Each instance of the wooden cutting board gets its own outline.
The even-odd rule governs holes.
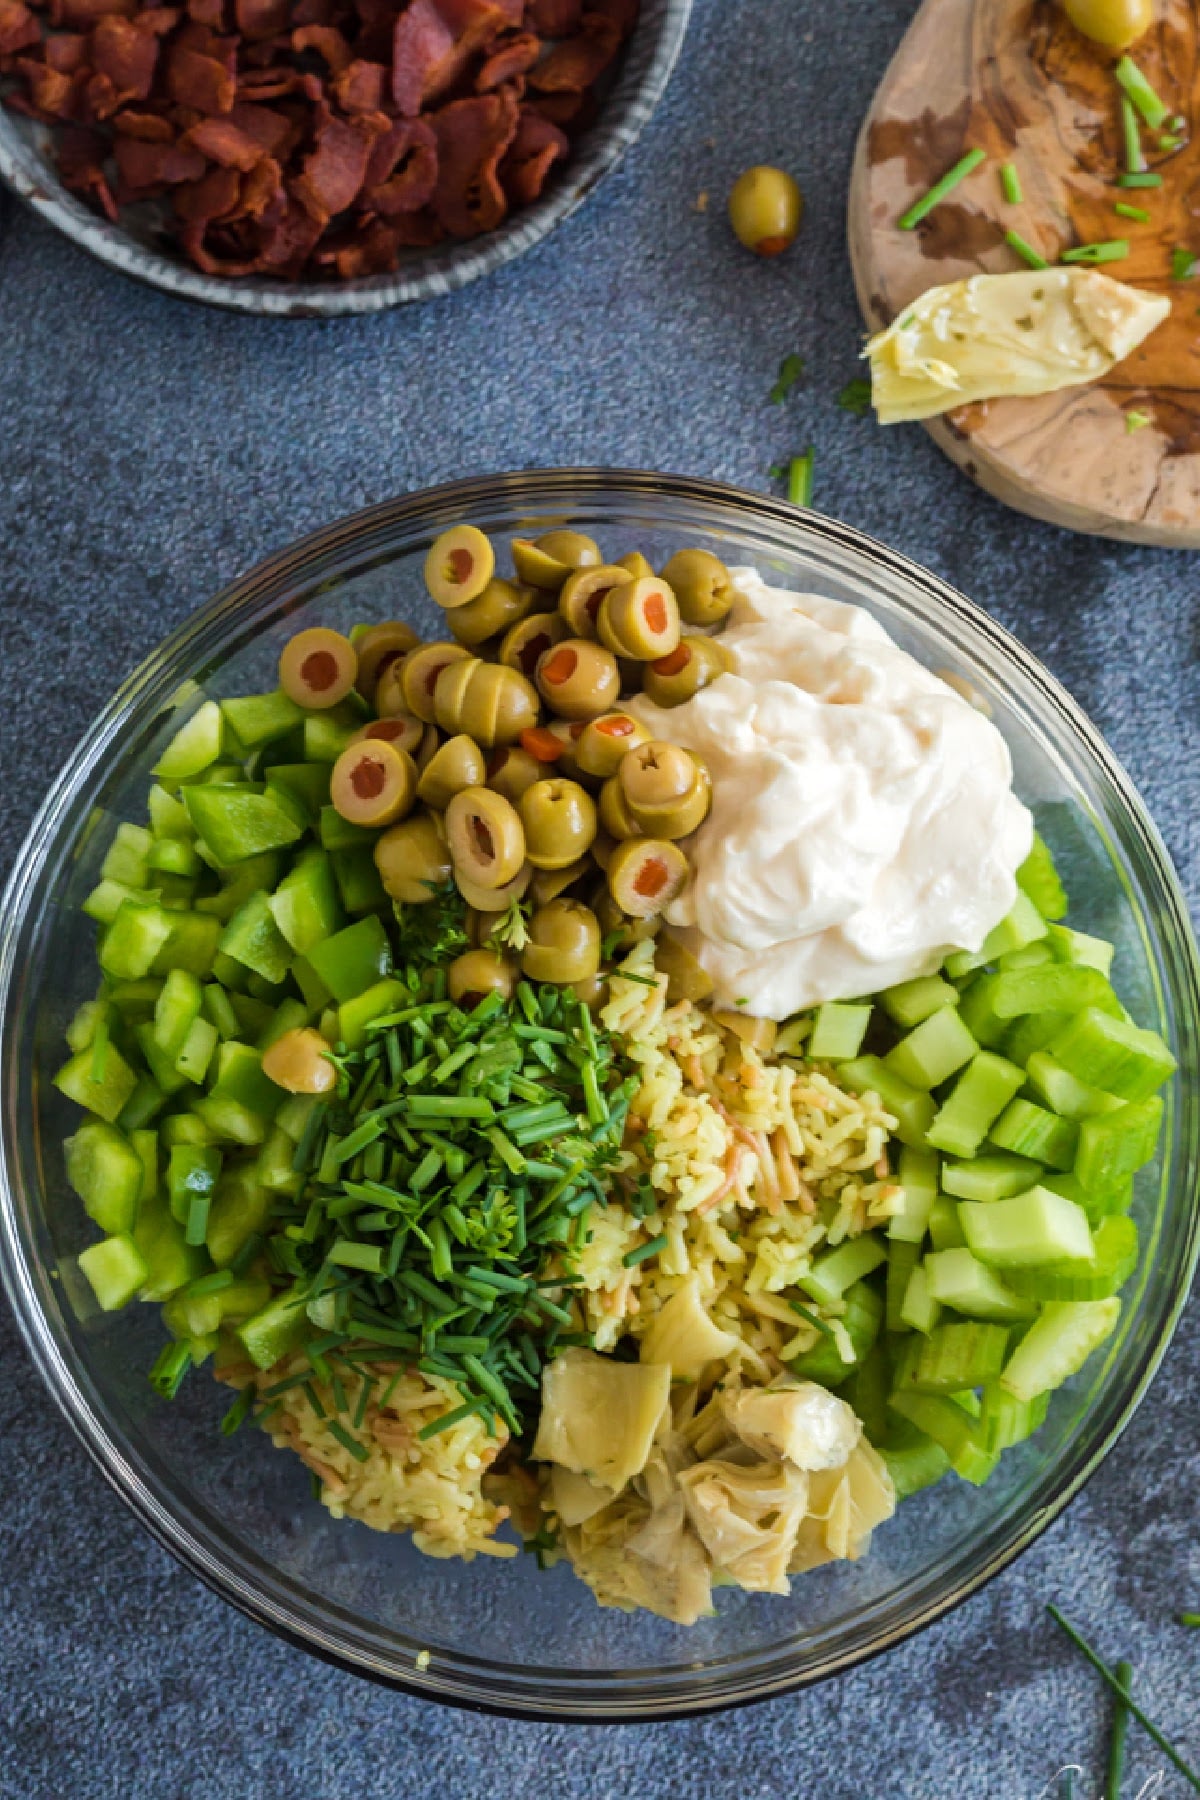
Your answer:
[[[1121,190],[1114,183],[1125,162],[1113,54],[1087,41],[1069,24],[1058,0],[924,0],[873,100],[859,137],[850,191],[848,233],[859,304],[872,331],[889,323],[922,290],[981,271],[998,272],[1025,266],[1003,240],[1013,228],[1052,263],[1072,244],[1128,237],[1131,254],[1103,272],[1173,299],[1172,316],[1102,382],[1037,398],[1005,399],[966,406],[927,423],[935,442],[978,484],[1014,508],[1071,529],[1160,545],[1200,548],[1200,279],[1172,280],[1171,250],[1186,246],[1200,259],[1200,10],[1193,0],[1155,0],[1155,25],[1130,51],[1168,107],[1191,122],[1191,141],[1168,155],[1143,131],[1149,165],[1164,176],[1159,189]],[[986,151],[988,159],[912,232],[896,228],[898,216],[974,145]],[[1019,207],[1004,202],[998,172],[1004,161],[1015,163],[1024,195]],[[1115,200],[1129,201],[1152,214],[1149,225],[1123,219],[1112,211]],[[1150,424],[1130,432],[1129,412],[1147,414]]]

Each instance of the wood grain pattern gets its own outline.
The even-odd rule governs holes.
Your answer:
[[[1079,531],[1178,547],[1200,547],[1200,281],[1172,281],[1171,252],[1180,245],[1200,256],[1200,130],[1176,153],[1164,153],[1143,133],[1149,164],[1164,176],[1161,189],[1120,191],[1114,181],[1124,162],[1114,56],[1079,36],[1056,0],[924,0],[873,101],[859,138],[850,192],[848,236],[860,306],[871,329],[881,328],[925,288],[980,272],[1024,267],[1003,238],[1013,228],[1052,262],[1074,244],[1126,237],[1131,255],[1105,270],[1116,278],[1172,297],[1172,316],[1102,382],[1033,399],[1005,399],[964,407],[927,423],[935,442],[980,485],[1017,509]],[[1154,25],[1131,52],[1172,112],[1200,120],[1200,19],[1194,0],[1156,0]],[[989,159],[913,232],[898,231],[896,218],[969,148],[977,144]],[[998,179],[1002,162],[1015,163],[1024,193],[1020,207],[1005,204]],[[1149,225],[1121,219],[1112,208],[1122,198],[1151,212]],[[1127,430],[1128,411],[1147,414],[1149,426]]]

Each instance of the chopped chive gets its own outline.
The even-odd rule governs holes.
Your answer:
[[[1010,229],[1005,232],[1005,240],[1009,247],[1031,267],[1036,270],[1046,270],[1049,266],[1048,261],[1016,231]]]
[[[1116,1699],[1113,1708],[1104,1800],[1121,1800],[1129,1711],[1127,1701],[1123,1696],[1129,1694],[1132,1678],[1132,1667],[1128,1661],[1120,1661],[1114,1667],[1114,1675],[1124,1694]]]
[[[361,1430],[365,1421],[366,1412],[373,1386],[373,1379],[364,1372],[361,1387],[355,1408],[352,1424],[354,1431]]]
[[[323,1404],[315,1387],[311,1381],[305,1380],[303,1384],[303,1390],[311,1408],[320,1420],[326,1420],[328,1416],[326,1409]]]
[[[1145,188],[1155,188],[1163,186],[1163,178],[1160,173],[1152,172],[1128,172],[1120,174],[1117,178],[1116,185],[1124,189]]]
[[[1127,433],[1133,433],[1151,424],[1151,417],[1146,412],[1131,409],[1125,413],[1125,429]]]
[[[667,1247],[669,1240],[668,1234],[664,1232],[625,1253],[622,1259],[623,1265],[627,1268],[631,1268],[659,1254]]]
[[[299,1373],[281,1380],[262,1391],[264,1399],[273,1400],[298,1387],[306,1386],[308,1379],[307,1375]]]
[[[1194,1791],[1200,1793],[1200,1774],[1193,1770],[1159,1729],[1134,1700],[1127,1688],[1123,1686],[1114,1672],[1074,1627],[1070,1624],[1057,1606],[1051,1603],[1047,1608],[1048,1613],[1122,1701],[1132,1715],[1190,1784]]]
[[[1017,170],[1013,163],[1007,162],[1001,166],[999,173],[1001,186],[1005,201],[1011,205],[1019,205],[1023,203],[1023,194]]]
[[[328,1253],[328,1261],[338,1266],[355,1269],[369,1274],[379,1274],[382,1270],[382,1249],[377,1245],[370,1245],[347,1239],[336,1240]]]
[[[1123,92],[1120,96],[1120,107],[1126,172],[1132,173],[1145,172],[1147,165],[1141,141],[1137,114],[1128,95]]]
[[[222,1291],[232,1285],[235,1278],[231,1269],[225,1268],[199,1278],[189,1283],[181,1292],[184,1297],[191,1299],[201,1297]]]
[[[415,1124],[424,1118],[439,1119],[491,1119],[494,1115],[494,1109],[490,1101],[482,1097],[423,1094],[411,1094],[408,1099],[406,1111]]]
[[[1174,152],[1183,146],[1186,140],[1183,136],[1172,134],[1162,134],[1156,140],[1158,149],[1169,154]]]
[[[419,1298],[423,1299],[439,1313],[448,1314],[457,1311],[455,1302],[416,1270],[406,1270],[400,1272],[396,1279]]]
[[[782,359],[777,378],[769,393],[769,401],[773,404],[781,404],[804,373],[804,358],[796,353],[790,353]]]
[[[331,1382],[332,1394],[336,1411],[340,1414],[347,1413],[349,1409],[347,1395],[339,1372],[333,1371]]]
[[[1150,219],[1150,213],[1144,209],[1125,202],[1118,201],[1114,203],[1113,210],[1116,215],[1141,223],[1147,223]]]
[[[199,1247],[204,1245],[206,1237],[208,1217],[211,1205],[212,1194],[193,1194],[190,1201],[185,1229],[185,1243],[190,1247]]]
[[[480,1398],[476,1398],[434,1419],[419,1430],[418,1439],[425,1440],[460,1423],[479,1412],[482,1404]]]
[[[1168,117],[1169,110],[1159,97],[1141,70],[1131,57],[1123,55],[1114,69],[1115,78],[1137,112],[1151,130],[1157,130]]]
[[[799,456],[791,459],[788,466],[787,499],[794,505],[807,508],[811,506],[813,487],[814,463],[814,449],[810,446]],[[642,977],[625,977],[637,980],[647,980],[647,985],[657,985]]]
[[[899,229],[912,230],[955,187],[986,159],[983,149],[974,148],[969,151],[897,220]]]
[[[1178,1622],[1183,1626],[1191,1628],[1196,1628],[1200,1627],[1200,1613],[1192,1612],[1186,1612],[1178,1614]]]
[[[1171,265],[1171,279],[1175,281],[1184,281],[1189,279],[1196,273],[1197,259],[1186,247],[1177,246],[1172,250]]]
[[[365,1463],[369,1457],[369,1450],[351,1435],[337,1420],[330,1420],[328,1428],[330,1432],[346,1451],[361,1463]]]
[[[1062,253],[1061,260],[1064,264],[1085,264],[1090,266],[1124,260],[1129,254],[1129,243],[1127,239],[1117,239],[1080,245]]]
[[[855,378],[845,384],[837,396],[837,405],[843,410],[857,417],[865,417],[870,410],[872,399],[872,388],[870,380],[863,378]]]

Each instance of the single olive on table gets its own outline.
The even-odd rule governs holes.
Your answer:
[[[761,256],[772,257],[788,249],[798,234],[803,211],[803,199],[797,183],[787,172],[769,165],[757,165],[744,171],[731,188],[728,204],[730,224],[742,245]]]

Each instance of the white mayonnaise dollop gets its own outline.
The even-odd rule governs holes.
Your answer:
[[[857,998],[935,969],[952,948],[975,951],[1015,901],[1017,869],[1031,848],[1033,821],[1013,793],[1010,754],[996,727],[953,689],[899,648],[865,609],[770,588],[752,568],[734,572],[737,595],[723,639],[736,668],[678,708],[660,709],[641,696],[627,705],[654,735],[695,750],[713,777],[713,811],[688,846],[694,874],[666,917],[715,981],[714,1003],[778,1020],[825,1000]]]

